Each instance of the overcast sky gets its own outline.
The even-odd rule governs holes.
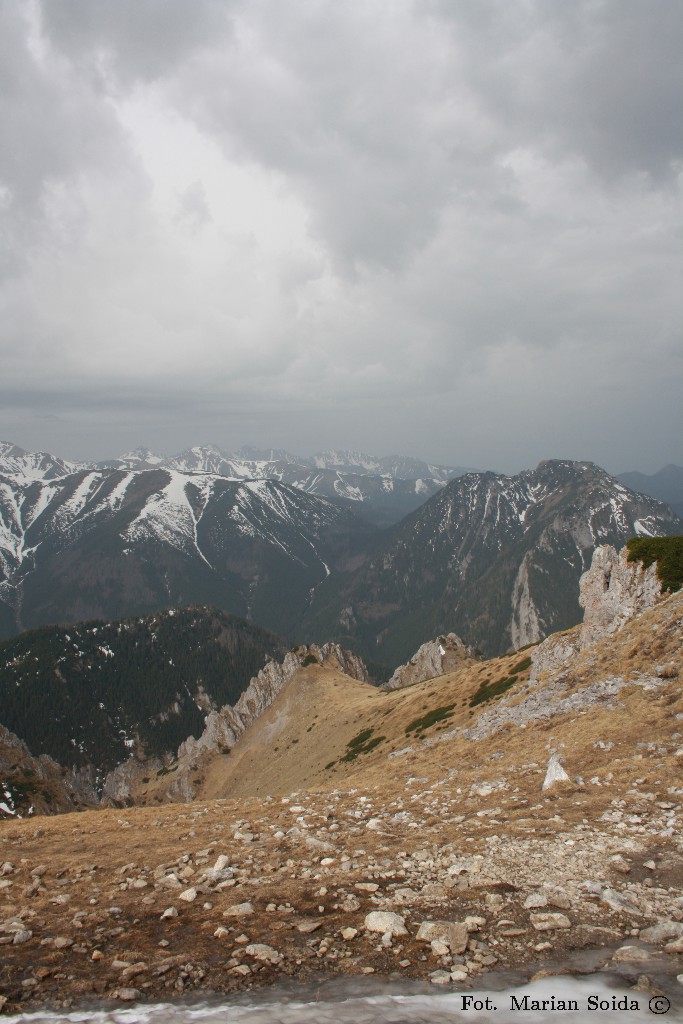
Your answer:
[[[616,472],[683,462],[682,219],[683,4],[674,0],[38,0],[0,0],[0,438],[78,458],[112,456],[141,443],[168,453],[211,439],[229,450],[249,442],[308,454],[325,447],[356,447],[380,454],[402,452],[453,464],[514,471],[548,457],[591,459]]]

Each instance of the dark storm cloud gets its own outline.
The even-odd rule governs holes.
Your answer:
[[[231,0],[150,0],[117,0],[116,4],[105,0],[42,0],[40,7],[43,28],[55,46],[96,76],[107,72],[118,81],[121,88],[129,87],[139,80],[146,81],[175,74],[179,66],[197,47],[201,48],[222,35],[229,26]]]
[[[683,136],[681,120],[683,7],[668,0],[578,0],[574,3],[402,0],[339,4],[330,0],[118,0],[46,0],[0,7],[0,212],[3,228],[0,351],[5,398],[0,430],[27,445],[10,427],[52,408],[72,448],[116,438],[129,447],[138,428],[150,443],[167,435],[169,450],[208,436],[238,442],[399,448],[455,462],[513,468],[554,453],[608,462],[615,468],[680,460],[681,308],[679,231]]]
[[[577,0],[569,5],[539,1],[504,4],[455,3],[439,0],[429,5],[432,15],[442,21],[461,45],[468,62],[468,76],[500,122],[506,122],[516,138],[551,150],[562,149],[579,154],[598,170],[611,176],[641,172],[670,177],[681,158],[681,118],[679,98],[683,90],[683,63],[680,56],[683,39],[681,9],[667,0],[609,0],[597,4],[594,0]]]

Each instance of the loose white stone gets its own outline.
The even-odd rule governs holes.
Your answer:
[[[246,916],[254,914],[254,909],[251,902],[244,902],[239,904],[233,905],[223,911],[223,916],[227,917],[234,916]]]
[[[538,892],[536,893],[532,893],[524,900],[524,907],[527,909],[532,909],[546,907],[548,903],[547,895]]]
[[[435,921],[428,921],[420,924],[416,937],[418,941],[430,942],[437,941],[444,943],[452,953],[458,955],[466,950],[469,937],[468,928],[464,922]]]
[[[542,792],[552,788],[555,784],[565,781],[570,781],[569,777],[563,768],[558,754],[554,753],[550,757],[544,782],[542,788]]]
[[[368,914],[365,919],[364,924],[366,931],[375,932],[382,934],[389,932],[391,936],[402,936],[408,934],[405,924],[404,918],[399,915],[390,912],[378,911],[373,911]]]
[[[648,951],[632,945],[627,945],[621,947],[613,953],[612,960],[616,962],[638,962],[653,959],[654,954]]]
[[[139,989],[127,987],[121,987],[111,993],[111,997],[123,1001],[133,1001],[139,998],[141,994]]]
[[[273,963],[279,963],[283,958],[281,954],[270,946],[265,944],[257,943],[246,945],[245,950],[247,954],[262,962]]]

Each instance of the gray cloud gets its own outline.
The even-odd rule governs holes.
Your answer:
[[[402,450],[454,462],[514,468],[554,454],[596,459],[617,470],[680,460],[681,310],[680,272],[681,78],[682,9],[668,0],[582,0],[567,6],[533,0],[369,3],[184,0],[48,0],[0,7],[0,131],[9,144],[0,150],[2,434],[26,446],[69,446],[68,455],[110,453],[141,440],[171,449],[209,436],[228,444],[252,441],[308,450],[326,444]],[[46,435],[44,415],[58,417]]]

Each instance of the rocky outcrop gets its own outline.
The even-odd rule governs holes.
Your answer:
[[[656,563],[644,570],[642,563],[627,561],[628,550],[625,546],[619,553],[611,545],[603,545],[595,549],[590,569],[581,576],[579,586],[580,591],[579,602],[584,611],[584,622],[578,629],[550,636],[533,651],[530,683],[535,683],[538,679],[558,672],[581,651],[612,635],[633,617],[653,607],[661,594],[661,585],[657,575]]]
[[[661,584],[657,576],[656,563],[645,569],[640,561],[628,562],[628,550],[624,547],[618,554],[614,547],[605,545],[595,549],[591,567],[581,578],[579,603],[584,610],[584,620],[580,632],[580,645],[582,649],[609,636],[621,628],[628,620],[652,607],[661,595]]]
[[[464,659],[480,659],[481,655],[474,647],[467,645],[454,633],[449,633],[423,644],[409,661],[397,669],[389,680],[382,688],[388,690],[397,690],[416,683],[437,677],[455,669]]]
[[[137,787],[147,775],[162,768],[162,763],[160,759],[141,760],[135,757],[131,757],[108,773],[103,784],[101,801],[104,806],[124,806],[132,802],[132,795]]]
[[[543,635],[543,630],[538,609],[532,595],[532,590],[529,572],[529,567],[533,560],[529,551],[523,559],[513,585],[512,598],[512,616],[510,624],[510,633],[512,648],[517,649],[539,641]]]
[[[530,685],[534,685],[539,679],[551,676],[558,672],[571,662],[580,650],[580,635],[577,629],[563,633],[553,634],[536,647],[531,654],[532,665],[530,675]]]

